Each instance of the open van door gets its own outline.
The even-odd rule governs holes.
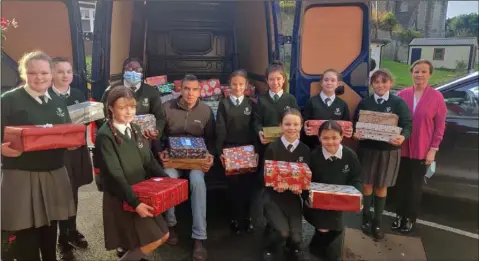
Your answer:
[[[2,16],[10,20],[14,18],[19,24],[18,28],[10,30],[6,33],[6,40],[2,40],[2,70],[6,65],[10,72],[8,75],[16,78],[18,74],[16,61],[18,61],[24,53],[35,50],[39,50],[43,51],[52,57],[59,56],[66,57],[72,62],[75,72],[72,87],[80,89],[87,97],[88,93],[85,76],[85,71],[86,65],[80,12],[77,0],[40,1],[25,1],[3,0],[1,2]],[[2,87],[15,87],[13,86],[4,86],[3,81],[18,84],[18,80],[13,79],[2,79]],[[4,54],[9,58],[3,59]]]
[[[310,97],[316,95],[321,91],[320,80],[324,71],[331,68],[341,73],[344,92],[338,96],[347,102],[352,116],[361,98],[368,96],[369,54],[369,8],[368,1],[297,1],[292,37],[293,41],[292,46],[290,91],[296,98],[300,107],[304,106]]]

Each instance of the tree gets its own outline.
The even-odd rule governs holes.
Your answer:
[[[470,14],[457,16],[446,20],[446,36],[451,37],[479,37],[479,14],[475,13]]]
[[[392,39],[393,33],[396,29],[397,31],[399,25],[396,17],[394,13],[392,12],[386,12],[379,16],[379,29],[385,31],[389,33],[391,39]]]

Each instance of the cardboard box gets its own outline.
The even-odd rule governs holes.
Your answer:
[[[200,170],[202,169],[202,165],[208,162],[208,158],[192,159],[194,158],[169,158],[169,160],[165,162],[163,162],[163,166],[165,169],[168,168],[176,169],[189,170]]]
[[[249,146],[244,146],[232,148],[227,148],[223,149],[224,162],[222,162],[225,169],[225,175],[235,175],[256,172],[258,165],[258,154],[256,154],[253,145],[247,145]]]
[[[66,148],[83,146],[86,145],[86,126],[83,124],[57,124],[55,125],[48,124],[44,125],[34,125],[12,126],[6,126],[4,132],[4,138],[3,142],[11,142],[10,148],[23,152],[37,151]]]
[[[399,119],[398,115],[391,113],[387,113],[372,111],[364,110],[360,110],[359,115],[359,122],[371,123],[384,125],[397,126],[398,124]]]
[[[279,188],[294,191],[308,190],[310,186],[311,181],[312,173],[309,167],[306,163],[298,163],[278,161],[265,160],[264,167],[264,176],[265,186],[268,187]]]
[[[361,212],[362,200],[362,193],[352,186],[346,185],[340,185],[320,183],[316,183],[312,182],[310,186],[309,200],[312,208],[316,209],[331,210],[340,211],[357,212]]]
[[[71,105],[67,107],[69,114],[73,124],[87,124],[91,122],[105,118],[104,111],[104,104],[100,102],[94,102],[89,101]]]
[[[168,209],[176,206],[187,200],[189,192],[188,187],[188,181],[184,179],[181,179],[157,177],[132,185],[133,190],[139,200],[149,206],[153,207],[153,215],[156,216],[167,211]],[[131,212],[137,212],[127,203],[123,201],[123,210]]]
[[[195,137],[169,137],[169,157],[174,158],[203,159],[207,157],[208,151],[205,142],[203,138]]]

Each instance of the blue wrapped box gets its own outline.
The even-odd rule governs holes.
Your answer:
[[[205,142],[203,138],[193,137],[169,137],[169,156],[172,158],[182,158],[199,159],[206,158],[208,151]]]

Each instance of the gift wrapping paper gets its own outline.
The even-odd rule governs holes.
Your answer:
[[[34,125],[12,126],[6,126],[4,132],[4,138],[3,142],[10,142],[10,148],[24,152],[66,148],[83,146],[86,145],[86,126],[83,124],[58,124],[54,125],[50,124],[44,125]]]
[[[161,94],[168,94],[173,92],[175,88],[173,83],[164,83],[166,84],[162,84],[156,85],[156,87]]]
[[[211,80],[204,81],[200,81],[200,97],[204,98],[205,97],[209,97],[215,95],[220,95],[221,93],[220,81],[217,79],[209,79]]]
[[[181,88],[182,80],[175,80],[173,83],[175,88],[175,92],[180,92],[181,90]]]
[[[227,148],[223,149],[224,160],[225,174],[228,175],[234,175],[254,172],[257,170],[258,162],[258,156],[255,152],[253,145],[248,145],[246,146],[237,147],[231,148]]]
[[[153,132],[157,130],[156,123],[156,119],[154,115],[152,114],[146,114],[142,115],[136,115],[134,120],[131,122],[139,126],[143,134],[146,130],[153,131]]]
[[[168,168],[186,170],[201,170],[203,165],[208,162],[208,158],[197,159],[187,158],[171,158],[167,161],[163,163],[164,168]]]
[[[372,123],[358,122],[356,124],[356,129],[366,130],[370,130],[378,132],[383,132],[389,134],[397,134],[397,135],[401,134],[402,128],[394,126],[377,124]]]
[[[98,120],[105,118],[104,111],[104,104],[100,102],[94,102],[89,101],[71,105],[67,107],[72,123],[77,124],[86,124]]]
[[[282,133],[281,127],[263,127],[263,134],[265,139],[270,142],[274,141],[277,138],[281,137]]]
[[[181,93],[180,92],[176,92],[174,91],[170,94],[165,94],[161,95],[160,100],[161,98],[162,103],[166,103],[165,102],[179,98],[181,95]]]
[[[160,75],[162,76],[158,76],[150,77],[145,79],[145,83],[149,85],[154,86],[165,84],[167,84],[167,76],[165,75]]]
[[[172,158],[187,158],[202,159],[206,158],[208,152],[203,138],[193,137],[169,137],[169,156]]]
[[[312,182],[310,186],[309,199],[311,204],[311,208],[317,209],[330,210],[340,211],[357,212],[361,212],[362,200],[362,193],[352,186],[346,185],[341,185],[320,183],[316,183]]]
[[[310,186],[311,181],[312,173],[310,169],[306,163],[298,163],[278,161],[265,160],[264,167],[264,176],[265,186],[270,187],[284,189],[294,191],[308,190]]]
[[[392,139],[390,138],[395,138],[398,134],[393,133],[389,133],[383,132],[367,129],[358,129],[358,128],[355,130],[359,131],[359,135],[361,139],[366,139],[378,141],[388,142]]]
[[[314,134],[317,135],[320,127],[323,123],[327,121],[328,120],[309,120],[305,122],[305,125],[309,127],[312,127],[313,129]],[[339,121],[338,119],[337,123],[341,126],[343,133],[349,129],[352,129],[353,127],[353,126],[352,122],[348,121]]]
[[[360,110],[359,115],[359,122],[371,123],[378,124],[394,126],[397,126],[399,118],[398,115],[391,113],[387,113],[372,111],[364,110]]]
[[[132,185],[132,190],[141,202],[153,208],[153,215],[156,216],[166,211],[170,208],[177,206],[188,199],[188,181],[184,179],[166,178],[161,178],[157,177]],[[125,200],[123,203],[123,210],[130,212],[136,212]]]

